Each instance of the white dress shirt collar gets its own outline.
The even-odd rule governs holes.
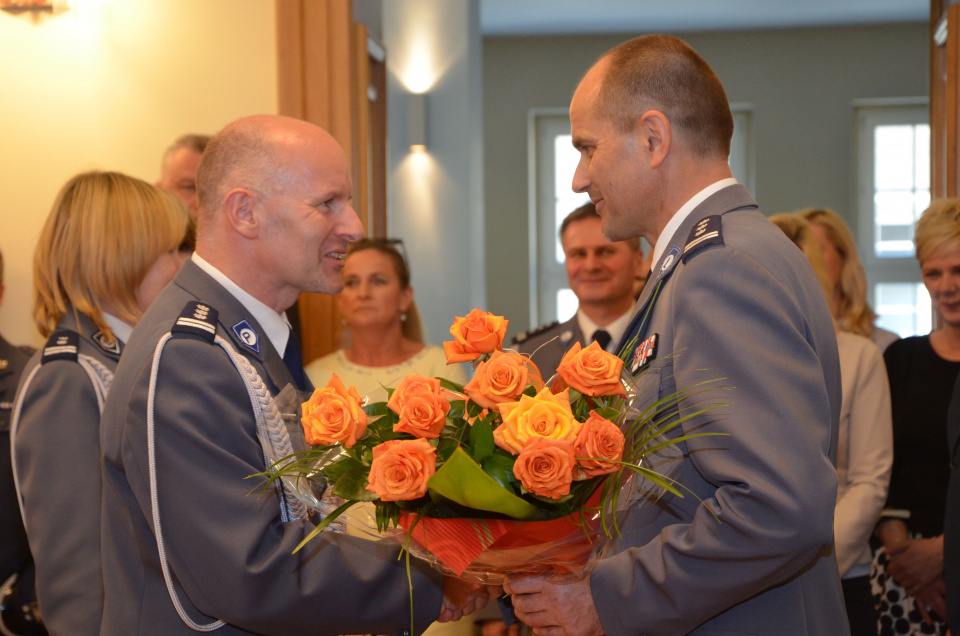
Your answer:
[[[607,331],[610,335],[611,339],[606,349],[608,352],[615,353],[616,347],[627,328],[633,315],[633,306],[627,312],[607,325],[602,327],[598,325],[587,316],[582,310],[578,309],[577,314],[577,319],[580,330],[584,337],[587,343],[592,342],[594,332],[601,328]]]
[[[204,259],[195,251],[191,257],[193,262],[220,284],[248,310],[266,333],[265,334],[277,352],[282,358],[289,337],[290,327],[285,314],[279,314],[270,307],[257,299],[237,285],[222,272]]]
[[[105,321],[115,337],[123,344],[127,343],[132,332],[133,328],[129,325],[113,315],[103,311],[103,316]]]
[[[673,216],[668,222],[658,237],[653,253],[651,267],[654,267],[668,247],[670,241],[683,222],[697,206],[713,194],[726,187],[737,184],[736,178],[730,177],[718,181],[704,188],[685,203]]]

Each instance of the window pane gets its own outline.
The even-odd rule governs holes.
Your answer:
[[[922,283],[879,283],[874,286],[876,302],[875,310],[878,314],[877,325],[897,333],[902,337],[927,334],[932,329],[932,310],[929,294]]]
[[[572,145],[572,135],[559,135],[554,139],[555,161],[555,214],[554,219],[555,255],[556,263],[563,263],[565,259],[559,237],[559,230],[563,220],[566,216],[581,205],[589,201],[589,196],[583,193],[575,193],[572,189],[572,181],[579,158],[579,153]]]
[[[930,132],[929,125],[925,124],[915,126],[915,183],[917,188],[923,190],[929,190],[930,186]]]
[[[568,288],[557,290],[557,319],[561,322],[565,322],[573,317],[577,310],[578,306],[578,300],[575,294]]]
[[[914,185],[914,156],[915,148],[914,127],[909,125],[903,126],[878,126],[875,130],[875,183],[877,189],[911,189]]]
[[[910,125],[877,125],[874,130],[874,254],[880,258],[904,258],[913,254],[913,225],[923,211],[929,204],[929,146],[929,126],[925,124]]]

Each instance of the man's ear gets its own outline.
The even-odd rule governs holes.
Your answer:
[[[229,224],[235,232],[248,239],[255,239],[259,232],[259,216],[256,212],[259,203],[254,192],[246,188],[239,187],[231,190],[224,197],[224,213]]]
[[[639,139],[642,151],[646,153],[649,158],[650,168],[658,168],[666,159],[669,154],[672,143],[672,130],[670,122],[662,112],[655,110],[649,110],[640,117],[637,126]]]

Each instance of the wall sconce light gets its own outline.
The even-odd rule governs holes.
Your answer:
[[[0,0],[0,10],[12,13],[20,13],[29,11],[34,12],[44,11],[49,12],[53,12],[53,2],[50,0]]]
[[[412,93],[408,95],[407,112],[407,128],[408,140],[411,152],[425,152],[427,148],[427,95],[424,93]]]

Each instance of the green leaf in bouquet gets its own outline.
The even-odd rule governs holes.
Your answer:
[[[385,415],[390,411],[387,406],[387,402],[374,402],[363,407],[363,411],[369,416],[374,417],[379,417]]]
[[[343,474],[335,483],[333,489],[333,494],[347,500],[354,501],[374,501],[379,498],[376,493],[367,490],[368,480],[368,473],[365,467],[361,466],[350,470]]]
[[[535,397],[538,391],[534,385],[528,384],[524,390],[522,395],[525,395],[529,397]]]
[[[323,468],[321,472],[331,483],[335,482],[346,473],[351,470],[358,469],[362,469],[363,465],[355,459],[348,456],[334,462]]]
[[[400,509],[396,502],[384,501],[379,500],[374,503],[375,509],[375,515],[378,531],[382,532],[390,526],[399,527],[399,521]]]
[[[457,393],[464,393],[464,386],[454,382],[445,378],[438,378],[440,381],[442,387]]]
[[[442,465],[449,459],[452,453],[460,446],[456,438],[442,437],[438,441],[436,453],[438,467]]]
[[[466,406],[467,414],[470,418],[476,418],[480,413],[484,409],[480,405],[476,403],[472,401],[468,401]]]
[[[496,482],[509,491],[513,490],[512,484],[516,482],[516,478],[513,472],[513,466],[515,462],[515,457],[508,455],[498,453],[494,453],[482,463],[483,470],[495,480]]]
[[[537,507],[505,489],[462,449],[458,448],[428,481],[428,489],[432,494],[472,509],[503,514],[515,519],[524,520],[542,519],[543,514]]]
[[[598,416],[602,417],[612,422],[617,422],[620,415],[620,411],[615,408],[607,406],[601,406],[594,409]]]
[[[448,418],[463,418],[464,414],[465,414],[466,402],[465,400],[453,400],[449,402],[450,406],[450,409],[447,414]]]
[[[486,417],[476,421],[470,429],[470,454],[476,462],[481,463],[493,454],[495,446],[492,426]]]

